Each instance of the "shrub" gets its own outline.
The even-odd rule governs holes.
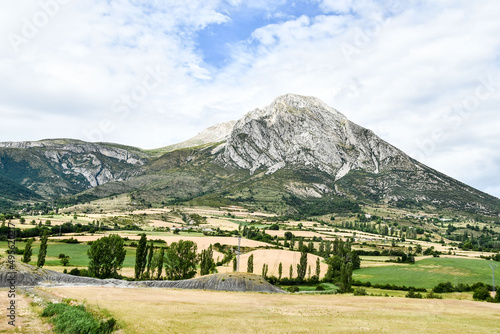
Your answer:
[[[359,287],[355,289],[354,294],[356,296],[366,296],[367,294],[366,290],[363,288]]]
[[[417,292],[416,294],[414,290],[410,290],[406,295],[405,297],[408,298],[416,298],[420,299],[423,298],[421,293]]]
[[[325,290],[323,286],[319,285],[318,285],[315,290],[318,291],[324,291]]]
[[[73,268],[75,269],[70,270],[69,274],[72,275],[76,276],[80,276],[81,274],[80,270],[77,268]]]
[[[490,298],[490,294],[487,288],[485,287],[480,287],[474,290],[473,299],[476,300],[486,300],[489,296]]]
[[[287,288],[288,291],[294,293],[294,292],[298,292],[299,290],[300,289],[296,286],[291,286]]]
[[[439,293],[454,292],[455,290],[451,282],[448,282],[444,283],[439,283],[435,288],[434,286],[433,290],[435,293]]]
[[[425,298],[428,299],[442,299],[442,296],[435,293],[431,290],[428,294],[425,295]]]
[[[112,318],[106,321],[100,321],[93,317],[93,315],[87,311],[83,305],[76,306],[72,306],[62,303],[51,304],[51,302],[43,311],[41,315],[43,317],[52,317],[49,321],[53,323],[55,332],[60,333],[91,333],[102,334],[111,333],[116,326],[116,321]]]

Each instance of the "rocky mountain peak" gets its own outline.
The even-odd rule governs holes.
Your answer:
[[[316,97],[309,97],[292,94],[286,94],[275,99],[269,106],[251,111],[236,123],[220,158],[225,164],[247,169],[252,173],[261,168],[265,168],[268,175],[282,168],[299,165],[320,170],[332,175],[338,180],[355,168],[378,174],[383,169],[396,167],[415,168],[414,164],[407,155],[381,139],[372,132],[348,120],[345,116]]]
[[[204,130],[195,136],[185,141],[159,149],[163,153],[173,151],[179,149],[193,147],[207,144],[216,143],[226,140],[235,125],[236,121],[227,121],[229,122],[220,123],[210,127]]]

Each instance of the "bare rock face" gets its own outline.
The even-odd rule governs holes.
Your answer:
[[[225,164],[247,169],[252,173],[264,167],[269,175],[286,166],[302,165],[315,168],[334,176],[336,180],[340,179],[351,170],[361,169],[377,174],[383,170],[396,166],[415,170],[415,165],[406,154],[379,138],[372,132],[350,121],[342,114],[317,98],[288,94],[274,100],[272,104],[261,110],[256,109],[246,115],[236,123],[227,141],[224,152],[220,158]]]

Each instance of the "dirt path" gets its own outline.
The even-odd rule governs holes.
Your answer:
[[[15,306],[16,304],[16,315],[15,326],[8,324],[7,311],[8,304],[10,300],[7,296],[8,290],[4,288],[0,290],[2,297],[0,300],[0,333],[38,333],[42,334],[47,333],[53,333],[49,324],[44,323],[36,312],[34,307],[29,304],[36,300],[20,290],[16,290]]]

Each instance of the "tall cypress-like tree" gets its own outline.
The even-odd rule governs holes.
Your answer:
[[[325,245],[323,239],[320,243],[319,248],[319,252],[318,250],[319,256],[323,257],[325,256],[324,252],[325,254]]]
[[[139,241],[136,251],[135,272],[135,278],[138,279],[140,278],[144,270],[146,264],[145,263],[146,256],[147,252],[147,240],[146,235],[147,234],[143,233]]]
[[[281,261],[279,264],[278,271],[278,280],[281,280],[282,276],[282,272],[283,268]]]
[[[320,263],[320,259],[319,256],[316,260],[316,276],[319,281],[320,275],[320,270],[321,272]]]
[[[32,249],[33,239],[29,239],[27,242],[24,250],[22,262],[25,263],[29,263],[31,260],[32,253]]]
[[[340,292],[343,293],[349,292],[351,290],[352,280],[352,271],[353,266],[351,262],[342,262],[341,266],[340,275],[341,273],[340,280],[340,285],[339,283]]]
[[[307,270],[307,253],[308,249],[307,247],[303,247],[301,251],[301,255],[300,258],[299,263],[297,266],[297,276],[299,280],[303,280],[305,277]]]
[[[262,271],[262,276],[263,278],[267,278],[268,270],[268,266],[267,264],[263,264]]]
[[[254,257],[253,254],[251,254],[248,259],[247,266],[247,272],[249,273],[253,273],[253,261]]]
[[[40,240],[41,240],[40,248],[39,250],[37,262],[37,267],[43,267],[44,263],[45,263],[45,259],[47,251],[47,242],[48,240],[47,231],[45,230]]]
[[[293,279],[293,265],[291,264],[289,268],[289,278],[290,280]]]
[[[202,251],[200,255],[200,275],[207,275],[216,272],[216,267],[215,262],[213,259],[213,252],[212,245],[210,245],[207,249]]]
[[[159,280],[161,276],[163,268],[164,256],[165,252],[165,248],[161,246],[159,256],[159,260],[157,266],[157,279]]]
[[[151,270],[153,258],[154,248],[153,242],[151,239],[149,247],[149,252],[147,262],[147,276],[150,277],[151,277]],[[153,269],[154,271],[154,268]]]

